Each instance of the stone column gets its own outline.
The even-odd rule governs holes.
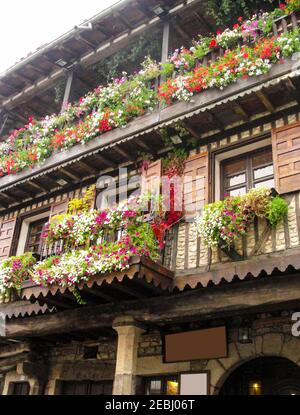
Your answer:
[[[134,395],[136,386],[136,373],[139,337],[144,331],[133,318],[129,316],[116,318],[113,324],[113,328],[117,331],[118,335],[117,357],[116,362],[116,367],[113,390],[113,395]]]

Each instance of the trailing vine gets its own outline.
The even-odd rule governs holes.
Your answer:
[[[156,32],[146,33],[146,34],[131,42],[129,44],[126,48],[122,49],[113,55],[105,59],[93,66],[93,70],[98,73],[100,83],[106,83],[117,77],[121,76],[124,71],[128,72],[128,65],[136,65],[136,62],[143,62],[146,56],[150,56],[153,60],[159,60],[161,51],[161,36],[158,36]],[[134,67],[133,71],[141,68]]]
[[[207,0],[207,14],[212,17],[213,17],[217,25],[222,27],[227,25],[231,25],[236,21],[239,16],[245,16],[250,15],[253,13],[258,13],[262,10],[267,11],[277,6],[279,1],[271,0]]]

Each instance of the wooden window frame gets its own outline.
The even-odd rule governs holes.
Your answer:
[[[12,244],[11,255],[13,256],[17,254],[18,247],[22,229],[22,226],[25,220],[38,216],[44,213],[49,212],[50,216],[51,204],[50,204],[40,208],[34,209],[29,212],[24,213],[20,214],[17,218],[14,235],[13,246]]]
[[[274,179],[274,186],[275,184],[275,172],[274,159],[273,164],[274,169],[273,174],[262,178],[256,179],[254,177],[253,171],[261,168],[266,167],[270,164],[263,164],[253,167],[253,157],[263,151],[269,149],[272,155],[272,145],[268,145],[258,149],[254,151],[247,151],[239,156],[230,157],[225,159],[221,161],[220,166],[220,176],[221,200],[224,199],[224,195],[229,193],[230,191],[238,189],[242,187],[242,184],[238,184],[234,186],[230,186],[226,187],[225,183],[224,164],[229,163],[232,161],[246,159],[246,169],[235,173],[234,176],[241,174],[245,174],[246,178],[245,182],[246,192],[255,187],[256,184],[260,183],[265,181]]]
[[[24,250],[25,252],[29,252],[28,250],[29,246],[29,242],[31,234],[31,230],[33,225],[37,225],[39,222],[44,224],[44,225],[48,222],[48,218],[47,217],[36,220],[30,223],[29,226],[27,234],[27,237]],[[38,243],[38,251],[36,252],[32,252],[35,254],[40,254],[41,250],[41,246],[43,230],[42,230],[40,239]],[[44,220],[47,219],[46,221]]]

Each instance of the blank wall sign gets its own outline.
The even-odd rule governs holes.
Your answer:
[[[208,374],[206,373],[201,373],[199,374],[181,374],[180,381],[180,395],[208,395]]]

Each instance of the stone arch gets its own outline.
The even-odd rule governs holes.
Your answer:
[[[231,373],[244,363],[257,358],[266,356],[273,357],[283,357],[300,366],[300,338],[293,337],[292,335],[281,333],[264,333],[266,334],[256,336],[253,338],[253,342],[248,344],[243,344],[233,341],[228,345],[228,357],[221,359],[213,359],[208,362],[206,369],[210,371],[210,394],[218,395],[221,388]]]

